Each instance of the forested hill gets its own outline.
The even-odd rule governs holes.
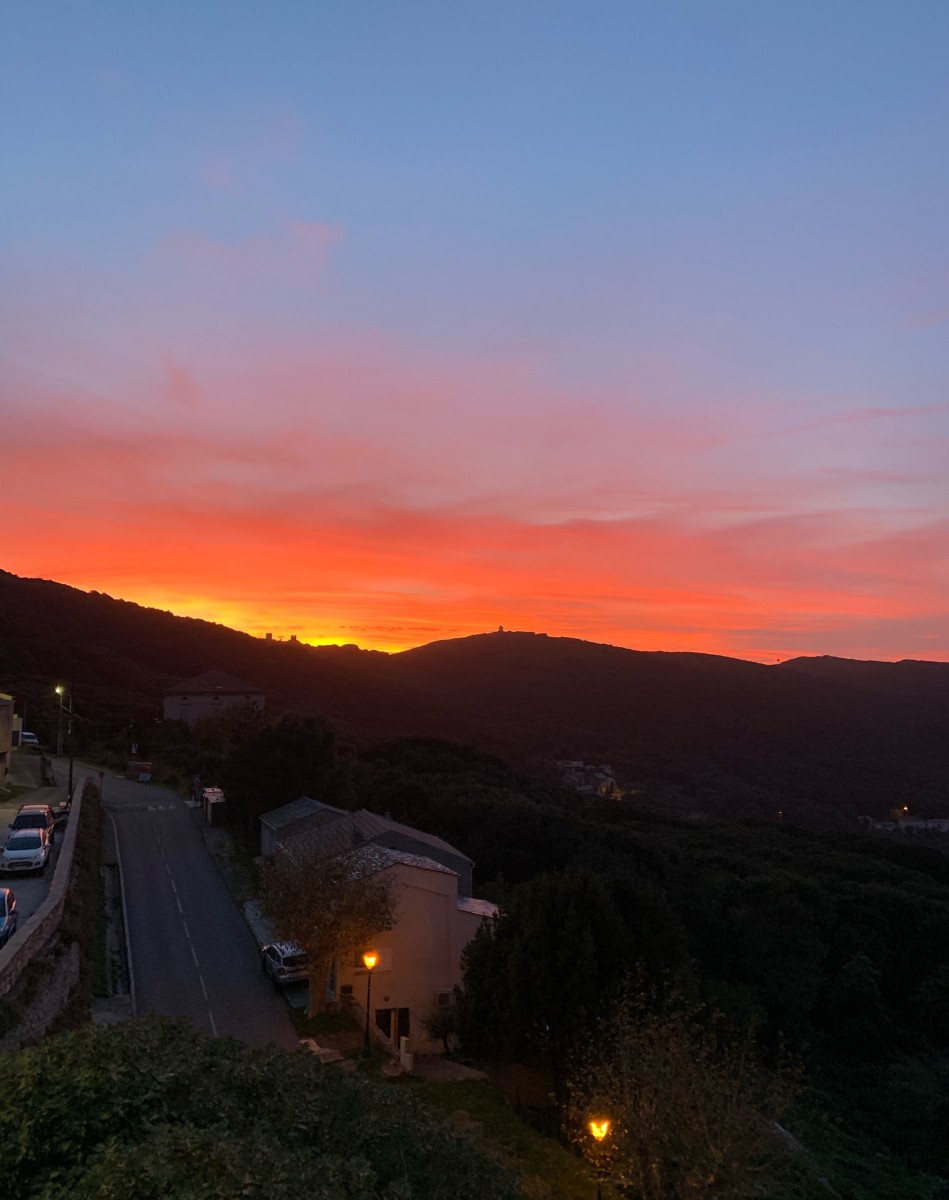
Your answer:
[[[265,689],[270,712],[300,711],[323,714],[344,734],[359,740],[417,734],[444,736],[497,752],[519,767],[550,771],[555,758],[611,762],[621,781],[678,810],[740,816],[774,815],[779,806],[789,816],[822,812],[882,814],[898,803],[939,813],[949,811],[949,767],[945,732],[949,725],[949,663],[893,664],[801,659],[775,667],[715,656],[634,651],[576,640],[524,633],[495,633],[436,643],[398,654],[265,641],[225,628],[40,580],[26,580],[0,571],[0,690],[14,691],[26,705],[29,727],[48,739],[55,724],[52,684],[66,679],[74,690],[80,740],[90,743],[136,725],[141,733],[160,715],[162,688],[215,666]]]

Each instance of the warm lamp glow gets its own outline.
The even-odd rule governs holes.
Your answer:
[[[54,690],[57,695],[61,696],[65,693],[65,689],[64,685],[56,685]]]
[[[367,970],[371,971],[375,966],[378,961],[378,956],[376,952],[369,951],[362,954],[362,960]]]
[[[588,1123],[589,1130],[593,1137],[598,1141],[602,1141],[607,1135],[611,1126],[611,1121],[606,1117],[601,1119],[591,1119]]]

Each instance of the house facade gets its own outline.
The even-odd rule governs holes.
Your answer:
[[[407,1048],[414,1053],[441,1053],[442,1041],[430,1037],[425,1023],[438,1009],[451,1003],[454,986],[462,984],[461,953],[476,933],[482,920],[496,915],[497,907],[489,902],[459,895],[457,873],[435,860],[381,847],[378,853],[388,859],[379,874],[391,880],[397,918],[392,929],[379,934],[335,968],[335,998],[352,1010],[360,1022],[364,1024],[368,992],[371,1036],[397,1051],[403,1037],[408,1039]],[[360,958],[368,950],[379,955],[369,988],[368,972]]]
[[[165,690],[163,694],[163,716],[165,720],[181,720],[190,726],[203,719],[216,717],[231,708],[251,705],[262,711],[265,705],[265,696],[262,690],[220,670],[212,669],[190,679],[185,680]]]
[[[329,997],[350,1009],[361,1024],[365,1024],[369,973],[361,961],[361,954],[372,949],[379,958],[373,969],[369,1002],[370,1035],[396,1052],[408,1038],[406,1048],[414,1053],[441,1053],[443,1044],[429,1035],[425,1024],[437,1009],[451,1003],[453,989],[462,982],[461,954],[484,920],[498,914],[495,904],[471,897],[472,860],[438,837],[364,810],[350,813],[305,797],[265,814],[261,819],[261,851],[293,854],[296,848],[317,859],[350,856],[360,875],[380,875],[392,886],[394,925],[336,964],[331,976]]]

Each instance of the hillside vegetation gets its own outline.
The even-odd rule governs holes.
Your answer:
[[[271,715],[294,711],[324,716],[346,737],[362,743],[385,737],[425,734],[472,743],[552,780],[557,758],[611,763],[624,785],[669,811],[725,816],[786,817],[809,821],[885,814],[897,804],[934,814],[949,813],[944,741],[949,722],[949,663],[871,664],[804,658],[775,667],[709,655],[645,652],[527,633],[488,634],[436,643],[398,654],[265,641],[232,630],[40,580],[25,580],[0,571],[0,679],[26,706],[29,726],[51,741],[57,716],[51,685],[66,679],[74,689],[78,745],[136,741],[146,753],[165,687],[215,666],[263,688]]]

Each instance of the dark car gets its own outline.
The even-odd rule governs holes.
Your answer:
[[[293,943],[274,943],[261,947],[261,963],[263,972],[269,975],[275,986],[280,987],[292,983],[307,980],[309,976],[310,961],[308,954]]]
[[[28,829],[45,829],[48,835],[51,846],[55,839],[55,821],[51,808],[47,805],[27,805],[21,807],[9,828],[13,831]]]
[[[0,886],[0,948],[6,943],[16,930],[17,924],[17,904],[14,892],[9,888]]]

